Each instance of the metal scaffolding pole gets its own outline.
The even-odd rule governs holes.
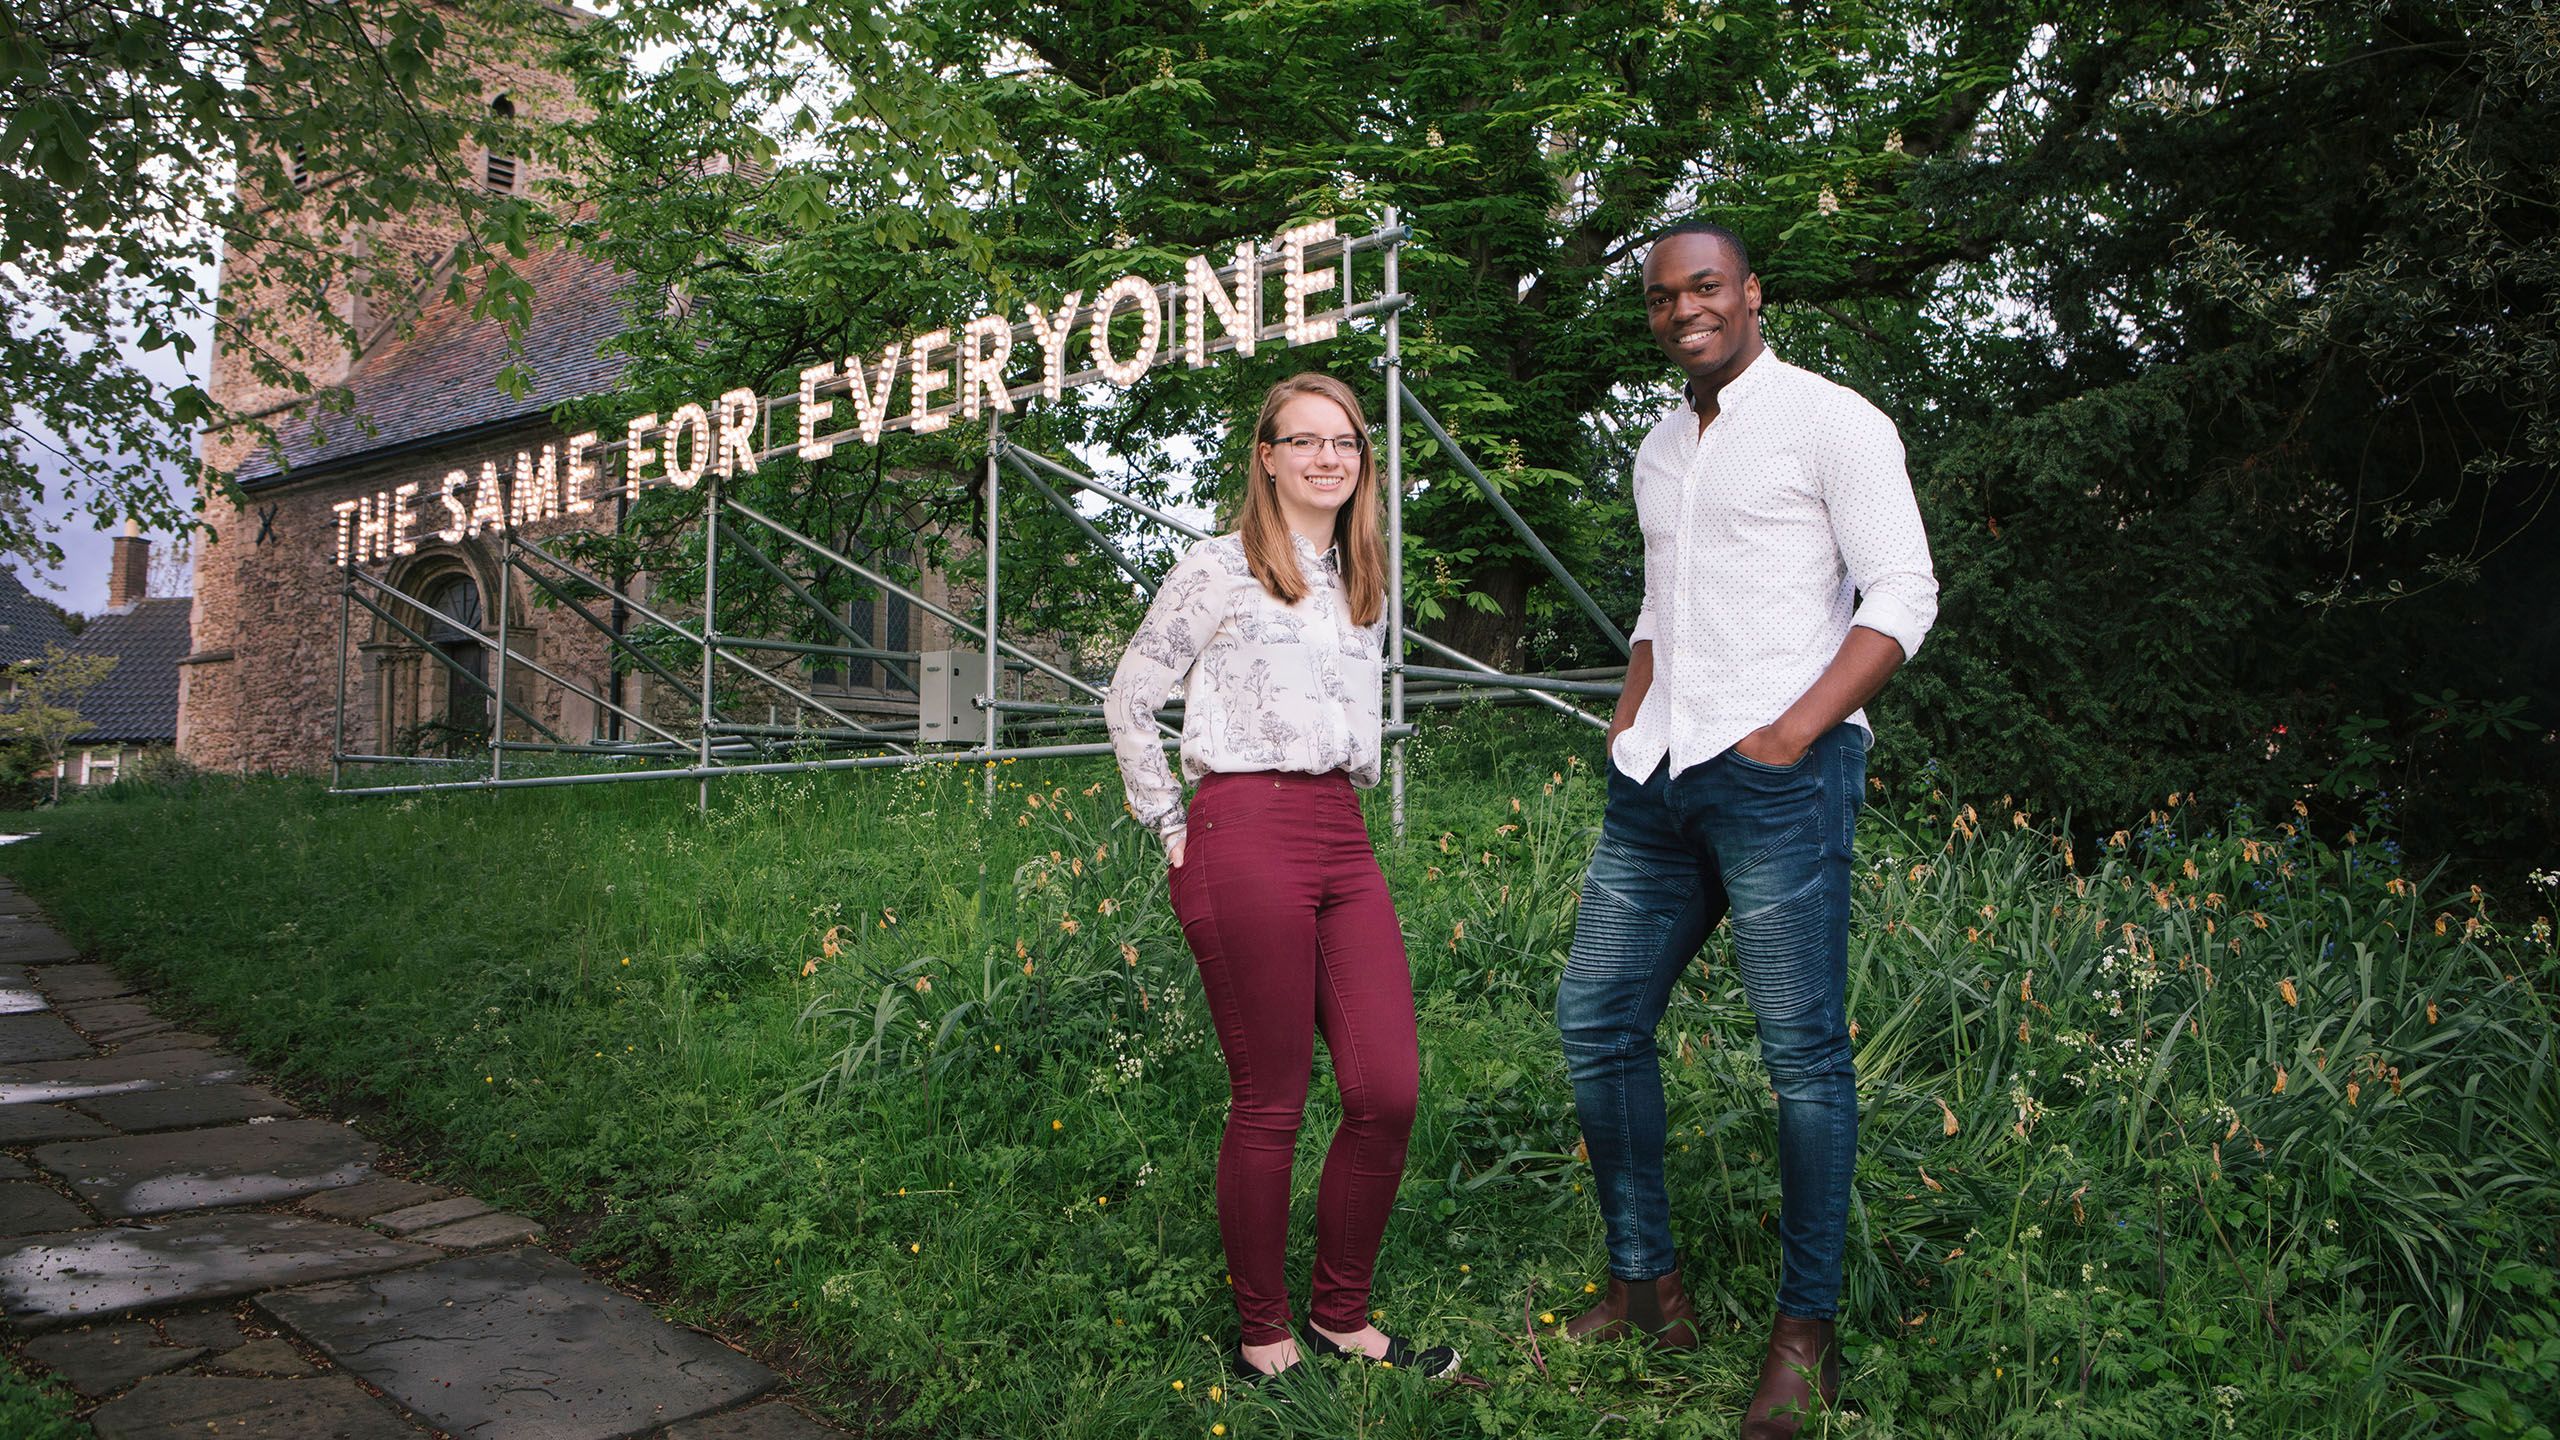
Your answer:
[[[1000,734],[1001,714],[991,703],[1001,698],[1001,663],[998,639],[999,623],[1000,456],[1003,444],[1001,410],[990,406],[988,418],[988,451],[985,463],[984,652],[984,748],[988,761],[984,784],[985,800],[991,814],[996,783],[993,767]]]
[[[1012,454],[1029,461],[1073,484],[1097,494],[1126,509],[1161,523],[1194,540],[1209,538],[1209,532],[1095,479],[1061,464],[1040,453],[1016,446],[1011,448]]]
[[[1004,455],[1019,475],[1046,501],[1068,520],[1152,598],[1158,591],[1158,583],[1138,567],[1069,502],[1039,477],[1037,472],[1019,459],[1015,448],[1007,444]]]
[[[848,640],[857,649],[843,653],[881,659],[882,666],[912,691],[917,688],[914,675],[884,657],[899,653],[869,649],[869,637],[858,635],[828,607],[777,562],[715,516],[713,522],[726,542],[774,578],[828,625]],[[722,637],[738,643],[744,637]]]
[[[494,664],[496,675],[494,693],[501,697],[506,695],[509,615],[508,597],[512,587],[507,578],[506,549],[511,542],[512,528],[501,535],[501,559],[496,598],[496,638]],[[503,779],[504,709],[493,709],[490,736],[490,762],[492,782]]]
[[[1388,471],[1386,494],[1387,524],[1390,555],[1387,578],[1389,725],[1401,728],[1406,721],[1403,591],[1404,536],[1402,519],[1403,457],[1401,414],[1395,398],[1403,389],[1400,344],[1400,311],[1391,311],[1385,316],[1382,361],[1386,385],[1385,418]],[[1391,832],[1400,841],[1406,833],[1407,747],[1402,738],[1393,743],[1390,765]],[[1400,291],[1400,247],[1390,245],[1383,256],[1384,288],[1392,294]],[[1389,206],[1382,220],[1390,230],[1398,226],[1397,210]]]
[[[566,744],[566,740],[530,714],[513,705],[484,678],[473,673],[391,612],[360,595],[352,595],[353,600],[459,676],[493,698],[501,709],[515,714],[532,728],[556,742]],[[353,571],[358,580],[384,594],[445,622],[487,644],[486,637],[381,581]]]
[[[1488,504],[1502,517],[1567,592],[1581,610],[1623,654],[1631,654],[1631,647],[1626,637],[1523,518],[1458,445],[1426,407],[1399,379],[1391,383],[1389,422],[1392,428],[1400,402],[1423,424],[1453,463],[1470,479]],[[1392,327],[1396,321],[1391,315],[1387,323]],[[1389,266],[1395,263],[1390,252]]]
[[[976,623],[860,564],[823,543],[794,531],[732,497],[726,501],[727,509],[761,525],[786,540],[847,569],[887,593],[901,597],[950,626],[956,635],[979,629]],[[1108,698],[1102,689],[999,637],[999,646],[1033,669],[1098,700]]]
[[[689,702],[698,698],[692,685],[631,641],[629,637],[596,617],[554,582],[519,557],[508,561],[512,567],[606,638],[609,654],[615,650],[627,653],[672,686]],[[515,548],[527,551],[535,549],[530,543],[521,543]],[[618,706],[612,707],[616,714],[629,714]],[[622,601],[618,592],[604,591]]]
[[[335,658],[336,688],[333,728],[331,789],[336,789],[343,781],[346,741],[347,654],[349,647],[352,605],[350,598],[352,586],[342,578],[337,650]]]
[[[705,515],[708,522],[703,527],[705,549],[702,628],[702,672],[700,702],[700,765],[703,775],[698,790],[698,813],[707,820],[709,773],[712,767],[711,734],[714,703],[717,623],[716,614],[720,487],[717,472],[709,476]]]

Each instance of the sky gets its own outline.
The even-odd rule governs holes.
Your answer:
[[[108,569],[115,529],[98,529],[82,505],[67,496],[59,463],[44,465],[47,502],[34,508],[37,519],[52,528],[52,537],[65,556],[59,565],[48,566],[15,555],[4,560],[34,594],[72,611],[93,616],[105,608]],[[138,368],[168,388],[202,376],[188,374],[192,368],[179,360],[172,349],[149,353],[128,346],[127,354]],[[203,358],[211,355],[211,315],[201,315],[192,354]],[[154,556],[167,553],[172,537],[166,534],[151,534]]]

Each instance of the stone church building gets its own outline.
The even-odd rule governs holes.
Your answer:
[[[562,402],[616,388],[624,362],[600,348],[623,327],[629,278],[564,247],[518,263],[536,296],[522,355],[509,356],[500,324],[441,300],[402,309],[414,324],[369,318],[360,296],[337,296],[337,313],[362,340],[343,346],[315,321],[297,335],[315,391],[342,390],[352,412],[326,414],[310,397],[261,383],[243,357],[216,351],[210,388],[219,404],[269,423],[275,444],[218,436],[206,442],[205,459],[237,481],[238,494],[209,496],[186,653],[179,667],[177,750],[191,764],[218,771],[314,771],[329,767],[344,667],[344,754],[484,753],[493,722],[511,739],[536,737],[456,671],[493,678],[491,637],[501,585],[507,586],[508,648],[622,708],[658,719],[692,709],[647,672],[614,663],[608,635],[505,568],[490,537],[447,543],[422,526],[415,551],[366,570],[426,608],[370,596],[402,620],[396,625],[355,606],[340,648],[339,506],[413,482],[430,502],[450,471],[512,470],[518,455],[566,440],[548,416]],[[505,698],[567,741],[617,743],[651,738],[571,688],[510,663]],[[792,682],[847,708],[914,713],[906,675],[867,660],[791,665]],[[917,651],[948,643],[941,625],[886,598],[838,616],[888,651]],[[531,68],[488,74],[487,104],[534,120],[569,99],[558,77]],[[430,267],[453,254],[459,231],[416,216],[357,238],[378,253],[389,247]],[[460,157],[492,192],[519,193],[547,178],[526,158],[482,152]],[[572,528],[613,526],[617,507],[608,497],[588,512],[518,527],[537,543]],[[256,289],[257,257],[225,254],[225,296]],[[510,397],[494,381],[511,358],[532,372],[529,392]],[[587,609],[617,632],[631,619],[619,606],[593,599]],[[795,720],[790,704],[758,707],[753,719]],[[951,593],[931,575],[920,588],[939,601]]]

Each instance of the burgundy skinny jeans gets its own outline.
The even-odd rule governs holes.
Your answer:
[[[1343,1111],[1319,1180],[1311,1319],[1327,1330],[1350,1333],[1366,1326],[1375,1258],[1403,1172],[1418,1093],[1418,1046],[1410,974],[1400,928],[1349,777],[1337,771],[1218,773],[1203,779],[1189,808],[1185,864],[1169,875],[1174,908],[1196,960],[1230,1073],[1231,1099],[1216,1175],[1219,1221],[1245,1344],[1270,1344],[1291,1336],[1284,1264],[1295,1143],[1310,1085],[1314,1037],[1321,1032],[1333,1060]]]

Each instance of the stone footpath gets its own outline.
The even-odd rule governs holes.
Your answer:
[[[256,1083],[212,1038],[177,1029],[108,966],[85,962],[16,892],[0,881],[0,1340],[98,1404],[88,1419],[100,1439],[413,1440],[431,1434],[491,1440],[806,1440],[844,1434],[771,1397],[780,1377],[713,1338],[663,1322],[648,1308],[534,1245],[543,1227],[461,1194],[375,1173],[376,1145],[347,1125],[307,1116]]]

